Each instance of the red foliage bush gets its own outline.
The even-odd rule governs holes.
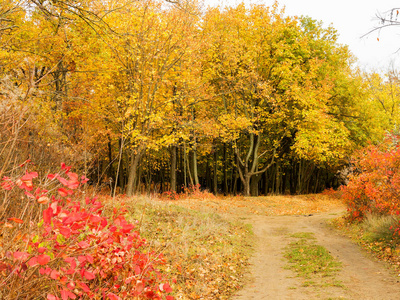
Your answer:
[[[360,220],[364,217],[366,213],[389,214],[396,214],[400,209],[400,144],[399,146],[400,137],[395,135],[388,135],[383,143],[377,146],[371,145],[367,147],[358,153],[354,161],[355,170],[358,172],[352,175],[347,186],[343,188],[343,196],[348,206],[349,216],[350,220]]]
[[[2,294],[3,299],[36,299],[46,296],[48,300],[63,299],[61,300],[90,298],[99,299],[174,299],[167,294],[173,291],[161,273],[157,271],[157,266],[164,263],[163,254],[153,251],[135,229],[135,225],[126,221],[124,208],[116,209],[107,217],[103,212],[103,205],[95,198],[86,198],[83,202],[71,199],[76,189],[88,180],[84,177],[80,177],[63,164],[62,166],[63,174],[49,174],[47,179],[60,182],[62,186],[56,189],[52,196],[50,191],[35,187],[33,179],[39,176],[36,172],[29,172],[15,181],[10,178],[2,178],[1,187],[4,191],[9,192],[18,187],[31,199],[46,206],[42,214],[42,220],[36,225],[31,220],[30,227],[34,232],[24,232],[24,242],[17,247],[0,254],[0,285],[6,287]],[[23,225],[29,221],[11,217],[7,221]]]

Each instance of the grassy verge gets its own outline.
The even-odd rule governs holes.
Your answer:
[[[175,283],[172,284],[176,299],[227,299],[242,286],[242,279],[248,264],[248,259],[251,253],[251,246],[253,238],[253,234],[250,227],[241,223],[232,223],[214,213],[200,212],[168,203],[141,198],[126,201],[129,217],[133,220],[138,220],[141,235],[147,239],[152,247],[157,249],[164,254],[167,262],[163,267],[163,272],[168,274]]]
[[[400,274],[400,237],[394,233],[391,227],[396,227],[400,219],[399,216],[368,215],[364,220],[358,223],[350,223],[344,218],[335,219],[332,223],[332,225],[341,231],[362,247],[379,259],[387,262]]]
[[[296,239],[294,242],[290,243],[285,253],[285,256],[288,260],[287,268],[296,272],[298,276],[304,279],[302,286],[322,287],[327,286],[341,286],[340,281],[336,280],[335,275],[340,269],[341,264],[335,260],[325,248],[314,243],[315,239],[312,233],[304,232],[291,235],[291,237]]]

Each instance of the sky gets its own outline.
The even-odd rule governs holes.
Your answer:
[[[388,27],[379,31],[374,31],[364,37],[363,36],[380,24],[376,15],[385,13],[392,8],[400,7],[400,0],[383,0],[379,1],[373,0],[282,0],[278,1],[280,8],[285,7],[285,14],[289,16],[299,16],[304,15],[323,22],[324,27],[331,25],[338,31],[339,36],[338,43],[348,45],[350,50],[358,59],[357,65],[363,70],[370,71],[384,72],[391,68],[400,69],[400,26],[396,26]],[[216,5],[220,3],[224,5],[235,5],[243,1],[233,0],[205,0],[205,5]],[[275,2],[272,0],[244,0],[245,4],[263,4],[270,6]]]

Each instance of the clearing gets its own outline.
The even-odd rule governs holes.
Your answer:
[[[232,299],[236,300],[261,299],[400,299],[400,277],[390,271],[384,263],[375,260],[347,237],[342,236],[338,231],[329,226],[329,220],[340,216],[345,212],[345,208],[340,201],[333,201],[321,195],[293,197],[280,196],[274,197],[242,198],[230,198],[201,201],[180,200],[178,204],[198,210],[211,210],[252,225],[257,239],[256,249],[251,259],[250,273],[245,287],[237,293]],[[341,263],[340,270],[333,275],[335,284],[327,283],[326,279],[317,274],[310,280],[306,280],[287,267],[289,263],[284,256],[290,244],[296,240],[295,236],[305,233],[312,235],[314,243],[327,249],[334,259]]]

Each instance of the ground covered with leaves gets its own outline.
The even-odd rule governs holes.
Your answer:
[[[125,204],[128,211],[128,219],[137,220],[141,236],[148,240],[152,248],[162,252],[166,260],[166,264],[159,270],[171,277],[171,285],[176,299],[227,299],[243,285],[243,278],[247,269],[249,258],[251,254],[254,237],[250,226],[236,221],[230,221],[211,211],[198,211],[176,205],[170,201],[158,201],[148,198],[140,197],[126,200]]]
[[[393,227],[398,224],[400,218],[397,216],[386,216],[368,215],[363,221],[357,222],[351,222],[346,218],[341,218],[335,219],[332,223],[335,228],[339,229],[342,233],[350,238],[378,259],[387,262],[400,277],[400,237],[394,231]]]
[[[287,215],[302,215],[315,213],[326,212],[338,208],[344,208],[343,201],[336,197],[330,195],[316,194],[310,194],[308,195],[286,195],[272,196],[250,197],[237,196],[235,197],[215,197],[211,199],[206,199],[198,198],[194,199],[189,197],[184,199],[178,199],[175,203],[181,206],[196,210],[209,211],[213,211],[220,214],[239,215],[249,215],[247,214],[258,215],[276,216]]]

